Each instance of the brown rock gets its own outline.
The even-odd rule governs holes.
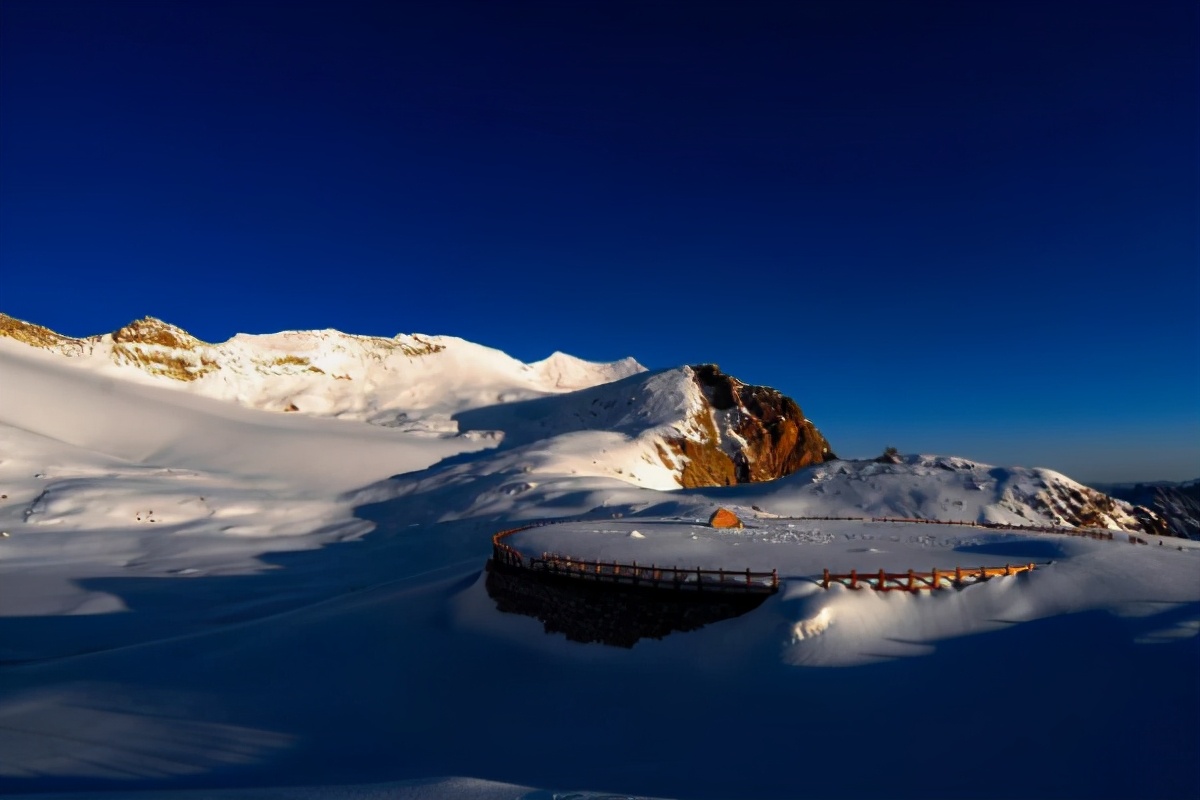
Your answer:
[[[743,528],[744,526],[741,520],[732,512],[724,508],[718,508],[711,516],[709,522],[710,526],[716,528]]]
[[[711,407],[696,414],[691,423],[701,433],[697,439],[682,437],[667,440],[667,444],[685,459],[679,482],[686,488],[768,481],[790,474],[808,466],[836,458],[824,437],[805,416],[795,401],[770,387],[747,385],[724,373],[714,364],[692,366],[693,377]],[[743,442],[732,455],[721,447],[722,436],[713,421],[717,414],[730,432]]]

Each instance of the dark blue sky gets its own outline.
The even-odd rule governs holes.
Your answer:
[[[76,335],[108,331],[142,314],[163,317],[210,341],[241,332],[327,327],[368,334],[415,332],[457,334],[532,361],[557,348],[596,360],[632,355],[653,368],[712,360],[746,381],[771,384],[793,395],[844,455],[873,455],[885,446],[1059,469],[1086,481],[1200,476],[1199,50],[1197,3],[1104,1],[667,3],[249,2],[0,0],[0,310]]]

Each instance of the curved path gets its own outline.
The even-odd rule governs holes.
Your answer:
[[[769,571],[688,568],[580,558],[549,552],[533,557],[525,555],[507,540],[521,532],[550,525],[581,522],[573,519],[552,519],[537,521],[497,532],[492,538],[494,565],[536,578],[556,577],[667,590],[772,593],[778,590],[780,581],[777,568]],[[852,589],[869,588],[878,591],[917,591],[956,588],[997,577],[1032,571],[1037,565],[1030,562],[1016,565],[957,567],[926,572],[851,571],[847,573],[832,573],[826,568],[818,582],[825,589],[838,582]],[[770,517],[770,521],[841,521],[873,523],[940,525],[1015,533],[1035,533],[1086,537],[1099,540],[1114,540],[1114,531],[1108,530],[1006,525],[1001,523],[932,520],[914,518],[807,516],[803,517]],[[1126,532],[1130,544],[1149,544],[1139,536]]]

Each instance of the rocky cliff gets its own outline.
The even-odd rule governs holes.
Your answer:
[[[827,441],[794,400],[769,387],[748,385],[724,373],[714,363],[691,367],[692,378],[705,399],[707,407],[693,415],[691,437],[668,438],[667,443],[684,460],[679,482],[686,488],[740,484],[773,480],[808,466],[836,458]]]

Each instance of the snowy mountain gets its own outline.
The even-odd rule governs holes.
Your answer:
[[[386,474],[409,473],[378,494],[419,493],[431,486],[443,515],[471,516],[481,512],[544,516],[548,488],[594,477],[652,490],[772,483],[735,492],[725,502],[742,497],[771,513],[797,515],[872,515],[1116,529],[1171,536],[1168,526],[1154,511],[1116,500],[1049,470],[1003,469],[955,458],[911,456],[896,463],[838,461],[826,440],[793,400],[768,387],[747,386],[711,364],[650,372],[631,358],[603,365],[559,353],[526,365],[499,351],[449,336],[362,337],[331,330],[236,336],[222,344],[208,344],[167,323],[148,317],[105,335],[76,339],[3,315],[0,330],[10,341],[0,352],[7,390],[0,421],[60,441],[141,461],[152,453],[160,465],[188,465],[163,456],[173,452],[213,452],[201,466],[270,472],[272,456],[258,462],[225,442],[223,433],[194,435],[208,423],[144,424],[155,416],[182,419],[167,395],[157,394],[146,409],[133,400],[117,406],[105,401],[119,385],[128,394],[154,388],[186,393],[196,413],[228,417],[234,407],[367,422],[403,433],[391,447],[407,451]],[[427,473],[420,471],[444,457],[488,450]],[[440,497],[468,480],[476,491]],[[414,448],[412,434],[427,438],[429,447]],[[58,414],[46,413],[56,403],[64,404]],[[204,397],[217,405],[194,405]]]
[[[391,501],[401,497],[434,520],[485,518],[525,519],[586,513],[606,515],[636,513],[705,518],[716,506],[728,506],[749,517],[884,517],[1068,529],[1072,528],[1126,531],[1161,537],[1173,536],[1154,512],[1104,495],[1052,470],[993,466],[955,457],[924,455],[905,456],[900,464],[839,460],[814,465],[776,480],[724,487],[702,487],[672,494],[638,492],[613,482],[622,481],[646,488],[670,488],[643,447],[600,435],[588,438],[540,441],[508,450],[499,450],[409,475],[401,475],[363,490],[355,496],[360,503]],[[572,498],[572,506],[563,506],[563,497]]]
[[[1097,485],[1096,489],[1120,500],[1152,510],[1166,521],[1173,535],[1200,541],[1200,479],[1178,483],[1164,482],[1109,485]]]
[[[499,351],[449,336],[398,335],[392,338],[351,335],[332,330],[282,332],[268,335],[239,334],[221,344],[204,343],[176,326],[148,316],[111,333],[78,339],[63,336],[43,327],[0,314],[0,335],[68,357],[72,363],[111,376],[179,389],[257,409],[359,420],[414,431],[455,433],[449,415],[468,408],[580,389],[646,371],[632,357],[610,363],[592,363],[559,352],[534,364],[525,364]]]
[[[874,461],[840,461],[820,466],[781,480],[767,492],[758,487],[740,487],[738,494],[766,511],[785,516],[869,516],[993,523],[1004,525],[1137,531],[1151,535],[1169,535],[1156,515],[1129,503],[1112,498],[1052,470],[993,466],[955,457],[910,455],[893,464]]]
[[[94,374],[179,390],[256,409],[356,420],[434,437],[463,436],[512,448],[545,439],[557,439],[562,452],[591,454],[596,474],[622,475],[641,485],[664,489],[768,480],[833,457],[828,444],[794,401],[767,387],[747,386],[711,366],[675,369],[651,375],[631,357],[611,363],[591,363],[560,352],[534,364],[524,364],[499,351],[447,336],[362,337],[329,330],[238,336],[218,345],[203,343],[173,325],[148,317],[108,334],[76,340],[10,317],[0,317],[0,335],[63,357],[64,364]],[[592,433],[607,443],[592,447],[588,437],[574,437],[568,445],[561,436]]]
[[[742,384],[709,365],[646,372],[630,361],[598,366],[559,354],[532,365],[449,336],[372,339],[327,331],[244,337],[208,346],[163,323],[146,321],[82,341],[4,319],[9,333],[0,347],[0,793],[193,789],[212,797],[247,787],[311,785],[316,796],[512,796],[507,784],[559,789],[582,786],[669,797],[795,796],[797,747],[817,764],[836,758],[880,710],[927,707],[931,685],[956,708],[982,709],[992,735],[1091,764],[1097,737],[1157,758],[1160,738],[1124,737],[1146,708],[1180,709],[1157,722],[1169,740],[1194,749],[1197,694],[1181,676],[1194,675],[1200,616],[1199,545],[1178,538],[1156,547],[1050,533],[856,519],[870,516],[1151,531],[1139,511],[1049,470],[994,467],[945,456],[905,456],[888,463],[840,460],[795,403],[772,390]],[[502,612],[487,591],[484,570],[494,532],[545,517],[571,521],[522,532],[522,549],[690,568],[779,570],[780,589],[752,613],[620,650],[547,636],[538,618]],[[822,569],[869,572],[1035,562],[1037,570],[962,588],[915,595],[820,587]],[[761,714],[769,735],[725,737],[720,756],[737,768],[695,776],[695,737],[665,735],[663,724],[629,724],[661,715],[679,730],[710,730]],[[994,767],[995,749],[958,735],[937,739],[939,768],[961,788]],[[926,786],[930,738],[872,750],[891,780]],[[1184,759],[1158,796],[1194,796],[1194,774]],[[702,523],[718,505],[731,508],[748,523],[743,530],[715,530]],[[1070,709],[1061,723],[1037,724],[1011,709]],[[845,793],[842,772],[809,791],[818,769],[802,776],[807,794]],[[516,710],[480,721],[480,707]]]

